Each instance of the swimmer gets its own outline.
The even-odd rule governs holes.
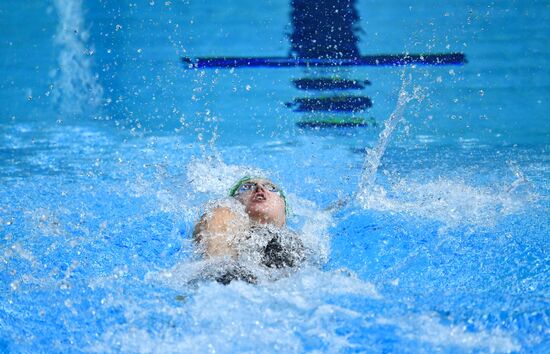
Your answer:
[[[243,270],[243,266],[267,269],[286,269],[297,268],[305,259],[304,246],[298,234],[285,227],[288,209],[285,195],[282,189],[266,178],[255,178],[247,176],[237,181],[229,191],[229,198],[223,201],[219,201],[211,206],[196,225],[193,234],[193,238],[197,247],[206,259],[224,258],[233,262],[239,270],[230,271],[215,279],[225,284],[234,279],[240,279],[255,283],[257,278]]]

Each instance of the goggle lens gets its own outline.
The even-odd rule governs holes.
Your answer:
[[[254,189],[258,187],[258,183],[254,182],[245,182],[247,183],[242,184],[237,191],[237,194],[245,193]],[[280,195],[280,189],[276,186],[271,183],[262,183],[261,185],[267,190],[272,193],[276,193]]]

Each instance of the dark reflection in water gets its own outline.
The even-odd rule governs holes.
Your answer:
[[[282,68],[287,67],[325,67],[378,66],[429,65],[461,65],[466,63],[465,55],[461,53],[426,53],[414,54],[408,53],[386,54],[360,54],[358,47],[359,35],[361,31],[359,14],[355,6],[357,0],[290,0],[291,9],[289,14],[292,26],[291,32],[288,36],[291,47],[287,57],[266,57],[260,56],[244,57],[213,56],[196,58],[184,57],[180,58],[186,68],[223,68],[256,67]],[[341,82],[329,83],[325,80],[311,87],[300,85],[299,89],[326,90],[360,89],[364,87],[352,87],[348,84]],[[327,83],[327,88],[321,87]]]
[[[333,90],[345,90],[360,89],[364,89],[366,85],[371,85],[370,81],[366,80],[348,80],[340,78],[305,78],[301,79],[297,79],[293,80],[293,83],[296,88],[302,90],[316,90],[320,91]]]
[[[292,32],[290,36],[291,48],[291,56],[303,58],[321,58],[325,59],[338,58],[354,59],[360,56],[357,46],[358,38],[357,33],[359,29],[358,24],[359,16],[355,6],[356,0],[291,0],[291,9]]]
[[[362,111],[372,106],[372,102],[368,97],[354,96],[331,96],[329,97],[314,97],[298,98],[294,99],[294,102],[285,104],[289,107],[293,107],[295,112],[355,112]]]

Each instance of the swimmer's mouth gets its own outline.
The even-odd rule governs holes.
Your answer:
[[[261,194],[257,194],[254,196],[254,200],[257,201],[262,201],[266,200],[265,195]]]

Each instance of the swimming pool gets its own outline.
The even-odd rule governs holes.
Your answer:
[[[464,52],[469,62],[461,66],[231,68],[187,69],[181,57],[230,56],[245,57],[289,55],[290,1],[173,1],[125,2],[55,0],[0,3],[1,72],[0,93],[0,210],[1,262],[0,347],[2,352],[116,352],[546,352],[549,348],[548,209],[549,205],[548,108],[549,4],[541,1],[484,3],[466,0],[454,3],[399,1],[389,4],[360,0],[355,5],[360,16],[359,51],[364,54]],[[317,251],[314,263],[288,278],[266,284],[190,282],[200,270],[188,237],[205,201],[226,196],[228,185],[250,170],[269,175],[284,186],[294,213],[290,226],[301,231]],[[373,106],[364,111],[336,113],[337,119],[364,118],[376,123],[361,127],[303,128],[296,123],[315,115],[286,106],[295,100],[327,94],[297,89],[293,80],[326,76],[371,81],[357,95],[368,96]],[[380,160],[372,183],[358,190],[368,150],[378,146]],[[410,80],[405,89],[417,97],[401,107],[397,104],[401,86]],[[339,210],[325,211],[334,201],[349,195],[356,198]],[[387,126],[396,130],[387,136],[378,136]],[[397,111],[397,120],[387,121]]]

